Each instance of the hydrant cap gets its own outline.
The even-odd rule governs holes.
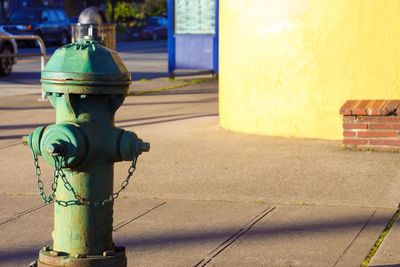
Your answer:
[[[78,21],[81,24],[98,24],[107,23],[107,19],[103,11],[99,8],[95,6],[92,6],[85,9],[81,12],[79,16]]]
[[[89,40],[91,41],[82,41],[66,45],[58,49],[49,60],[41,74],[41,79],[42,87],[44,92],[83,94],[127,94],[131,80],[131,75],[116,52],[101,45],[101,42]]]

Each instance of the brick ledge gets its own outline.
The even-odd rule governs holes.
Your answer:
[[[340,109],[340,114],[343,115],[343,143],[344,147],[353,149],[362,150],[391,151],[395,152],[400,152],[400,100],[347,100]]]
[[[344,103],[340,109],[340,114],[344,116],[360,115],[377,116],[399,116],[400,112],[400,100],[349,100]]]

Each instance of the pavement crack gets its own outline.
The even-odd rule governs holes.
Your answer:
[[[44,203],[42,204],[41,204],[32,208],[25,210],[13,216],[8,218],[3,221],[0,222],[0,225],[2,225],[23,216],[35,211],[48,205]]]
[[[341,255],[334,264],[333,267],[336,266],[343,257],[347,252],[360,235],[370,222],[371,220],[375,215],[376,214],[376,210],[374,210],[374,211],[370,216],[363,226],[354,238],[349,244],[346,249],[345,249]]]
[[[210,262],[217,256],[247,232],[262,219],[276,209],[276,207],[272,207],[274,208],[268,208],[264,210],[253,218],[244,226],[234,234],[232,235],[223,242],[216,248],[212,251],[205,257],[196,264],[195,263],[194,267],[204,267]]]
[[[166,204],[168,202],[164,201],[166,202],[163,202],[154,206],[154,207],[139,215],[130,220],[126,221],[122,221],[122,222],[114,226],[114,227],[113,231],[117,231],[123,227],[140,218],[144,216],[154,210]]]
[[[17,141],[19,142],[15,142],[3,145],[0,146],[0,149],[3,149],[19,145],[21,144],[22,146],[22,141]]]

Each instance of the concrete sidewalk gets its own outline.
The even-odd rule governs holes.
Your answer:
[[[234,133],[220,128],[218,124],[218,95],[215,82],[211,81],[157,93],[129,96],[117,114],[117,125],[135,132],[152,145],[151,151],[140,157],[134,179],[116,202],[114,222],[114,237],[116,244],[127,246],[129,266],[359,266],[369,252],[396,211],[400,197],[399,154],[346,151],[341,149],[341,142],[331,141],[289,139]],[[35,258],[40,248],[51,243],[52,219],[52,207],[41,205],[35,181],[33,163],[29,149],[20,144],[20,137],[30,132],[37,126],[54,122],[54,111],[47,102],[37,102],[38,95],[0,97],[0,173],[1,184],[0,191],[0,266],[25,266]],[[400,227],[397,222],[373,258],[370,266],[375,266],[400,264],[397,238]],[[126,174],[130,163],[117,163],[115,169],[116,187]],[[48,185],[52,174],[50,168],[42,167]]]

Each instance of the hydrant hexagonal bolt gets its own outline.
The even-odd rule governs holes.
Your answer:
[[[68,44],[56,50],[41,73],[42,91],[56,110],[56,124],[38,128],[22,141],[32,150],[36,171],[36,176],[41,197],[47,203],[54,200],[54,224],[52,249],[43,249],[39,251],[38,267],[79,266],[127,267],[127,261],[124,248],[115,246],[112,239],[113,221],[113,204],[115,199],[127,185],[136,167],[137,157],[143,152],[149,151],[150,144],[141,140],[135,133],[116,128],[114,121],[116,111],[122,104],[128,92],[131,81],[131,75],[116,52],[104,47],[99,39],[89,36],[74,43]],[[50,194],[46,195],[41,176],[38,156],[42,156],[43,160],[55,168]],[[132,161],[131,166],[127,171],[127,176],[123,181],[120,188],[113,190],[114,179],[113,174],[114,163],[118,161]]]
[[[47,144],[46,150],[47,152],[54,156],[62,156],[64,152],[64,146],[62,144],[58,143]]]

